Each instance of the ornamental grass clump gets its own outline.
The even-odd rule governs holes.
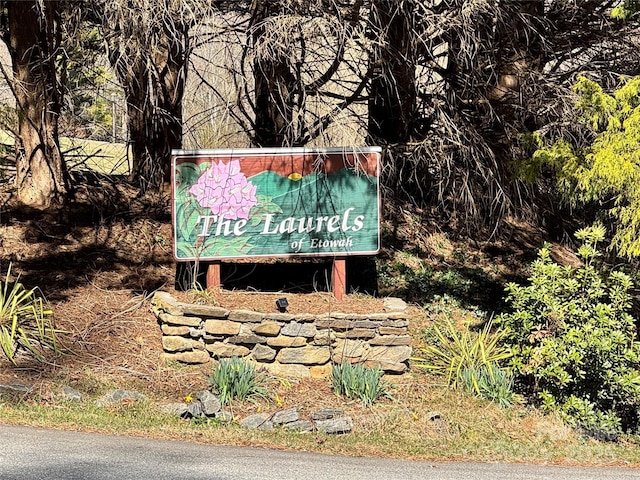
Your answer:
[[[228,404],[235,398],[241,400],[245,400],[255,396],[262,398],[267,398],[268,394],[267,388],[263,386],[264,378],[260,373],[255,371],[255,365],[241,358],[234,357],[227,359],[221,359],[217,364],[213,366],[211,374],[208,378],[208,382],[213,392],[218,395],[220,401],[224,404]]]
[[[375,368],[371,368],[358,364],[353,365],[347,362],[333,366],[331,378],[333,391],[338,395],[341,395],[351,399],[359,399],[365,407],[371,406],[375,401],[381,397],[386,397],[390,398],[389,386],[386,382],[382,381],[383,372],[379,367]]]
[[[42,297],[38,296],[36,287],[29,290],[17,279],[11,282],[11,264],[10,264],[4,280],[0,285],[0,347],[4,356],[15,365],[18,351],[23,351],[40,361],[44,361],[43,350],[58,352],[57,333],[62,333],[54,328],[52,320],[52,311],[46,306]]]
[[[465,327],[459,329],[451,322],[446,322],[443,327],[434,324],[432,331],[435,340],[421,351],[423,356],[412,358],[413,364],[417,367],[437,375],[446,376],[447,384],[454,388],[466,383],[475,394],[482,395],[480,384],[480,378],[488,373],[491,379],[497,365],[509,358],[511,354],[509,349],[502,344],[505,334],[503,330],[492,331],[492,325],[489,321],[479,332],[475,332]]]

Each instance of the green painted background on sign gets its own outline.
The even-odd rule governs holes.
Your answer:
[[[307,151],[270,149],[266,151],[208,151],[174,152],[174,253],[178,260],[216,260],[229,258],[269,256],[335,256],[378,253],[379,248],[379,226],[378,151],[350,152],[324,150],[320,152]]]

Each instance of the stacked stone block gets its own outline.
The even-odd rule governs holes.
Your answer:
[[[332,365],[344,362],[359,363],[372,367],[379,366],[387,373],[403,373],[408,367],[408,360],[411,354],[411,338],[408,332],[408,318],[402,307],[383,313],[361,314],[329,313],[317,316],[309,314],[263,313],[246,310],[228,310],[221,307],[191,304],[179,302],[167,292],[157,292],[152,299],[152,309],[160,324],[163,336],[162,342],[166,358],[181,362],[199,364],[208,362],[213,358],[245,357],[252,359],[275,375],[290,377],[324,377],[330,374]]]

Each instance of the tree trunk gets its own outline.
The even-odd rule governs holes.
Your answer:
[[[187,27],[181,30],[182,38],[164,38],[161,46],[153,52],[145,51],[143,46],[137,51],[123,57],[117,48],[111,50],[117,54],[110,55],[111,62],[115,69],[124,88],[127,105],[127,124],[132,155],[132,166],[131,179],[139,183],[141,190],[157,189],[165,182],[169,182],[171,177],[171,150],[182,148],[182,111],[184,91],[187,74],[187,63],[189,48]]]
[[[544,46],[536,28],[540,28],[542,24],[540,20],[544,14],[544,0],[524,0],[511,2],[505,12],[509,21],[502,24],[495,34],[498,39],[496,66],[496,73],[497,81],[495,87],[489,91],[488,98],[496,103],[519,103],[524,99],[518,98],[525,76],[537,72],[541,72],[545,62],[544,55]],[[518,109],[523,108],[519,104]]]
[[[413,132],[416,110],[415,47],[415,28],[411,3],[404,0],[376,0],[372,2],[370,19],[375,40],[373,53],[370,61],[373,65],[373,77],[371,82],[369,102],[369,130],[370,142],[387,144],[404,143],[409,140]]]
[[[280,8],[264,0],[259,0],[254,3],[253,22],[254,27],[253,36],[254,50],[260,50],[262,54],[256,56],[254,63],[253,73],[255,85],[255,122],[253,143],[259,147],[295,146],[293,142],[295,137],[293,121],[293,97],[296,86],[296,77],[293,71],[290,59],[279,45],[264,45],[259,49],[254,48],[260,43],[265,42],[269,26],[265,22],[270,17],[280,13]]]
[[[62,95],[56,72],[56,60],[60,38],[60,3],[53,1],[41,2],[29,1],[7,1],[9,30],[9,51],[11,55],[18,114],[18,127],[15,145],[16,157],[16,175],[17,197],[23,204],[38,208],[44,208],[63,203],[68,192],[69,176],[60,150],[58,138],[58,121],[61,107]]]

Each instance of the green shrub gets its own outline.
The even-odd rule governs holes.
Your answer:
[[[264,378],[255,370],[255,366],[251,363],[241,358],[234,357],[229,359],[221,359],[217,364],[212,367],[212,373],[208,378],[208,382],[213,392],[217,394],[223,404],[228,404],[235,398],[242,400],[255,396],[266,398],[268,395],[268,390],[263,386]]]
[[[469,307],[496,308],[496,298],[502,293],[503,285],[492,278],[480,268],[461,265],[450,267],[435,268],[423,261],[410,256],[410,260],[407,264],[397,261],[392,263],[386,262],[380,262],[377,268],[380,291],[386,295],[399,296],[407,301],[417,303],[429,308],[431,303],[453,303],[457,306]],[[457,251],[453,255],[459,257],[465,253]]]
[[[354,365],[347,362],[333,366],[331,378],[333,390],[336,394],[344,396],[348,398],[356,398],[360,400],[365,407],[371,406],[378,398],[385,396],[390,398],[389,387],[387,383],[382,381],[383,371],[379,368],[369,368],[359,364]]]
[[[488,369],[494,364],[509,358],[510,350],[501,343],[504,337],[504,332],[500,330],[492,332],[492,325],[489,321],[480,332],[474,332],[466,328],[460,331],[450,322],[446,322],[444,331],[437,325],[433,325],[434,342],[423,349],[423,357],[412,357],[415,366],[429,371],[437,375],[447,376],[447,383],[455,389],[463,379],[463,374],[467,375],[467,380],[476,394],[481,395],[478,379],[482,368]]]
[[[541,392],[540,397],[542,400],[543,408],[547,411],[556,411],[566,423],[571,426],[580,430],[589,436],[602,440],[616,440],[619,436],[622,429],[620,416],[610,410],[606,412],[599,410],[593,402],[572,395],[565,399],[562,404],[557,404],[555,397],[547,392]]]
[[[583,76],[578,77],[573,89],[577,95],[575,114],[577,125],[589,130],[589,134],[574,135],[560,139],[551,145],[544,145],[540,136],[533,136],[539,147],[528,166],[525,177],[533,178],[549,168],[555,173],[558,190],[569,205],[597,208],[600,218],[611,219],[612,246],[617,248],[618,253],[631,258],[640,257],[640,163],[637,158],[640,153],[640,76],[622,79],[619,88],[609,95],[601,85]],[[590,144],[585,146],[584,140],[591,138]]]
[[[43,299],[36,294],[36,289],[27,290],[18,280],[11,282],[11,264],[10,264],[4,280],[0,285],[0,346],[5,357],[13,363],[16,364],[16,355],[19,350],[24,350],[40,361],[45,361],[41,350],[46,349],[58,352],[57,338],[56,334],[61,333],[54,328],[51,318],[52,311],[46,307]]]
[[[632,284],[628,275],[618,271],[608,271],[598,263],[599,252],[596,244],[604,238],[604,228],[597,226],[581,230],[576,235],[583,243],[577,252],[583,263],[580,267],[561,266],[552,261],[548,245],[543,246],[532,265],[529,285],[508,284],[507,292],[512,311],[499,316],[496,322],[506,330],[505,340],[513,352],[511,364],[522,387],[545,408],[557,411],[576,426],[593,430],[598,428],[595,424],[600,418],[602,430],[608,433],[614,426],[610,420],[611,416],[618,417],[617,427],[626,430],[637,430],[637,418],[640,405],[640,373],[637,368],[640,357],[640,345],[637,341],[634,320],[628,312],[631,305],[630,289]]]

